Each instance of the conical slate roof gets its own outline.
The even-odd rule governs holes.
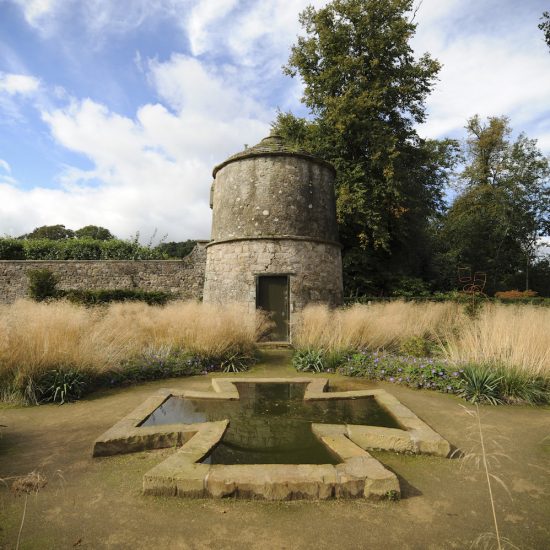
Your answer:
[[[215,177],[217,172],[226,165],[233,162],[248,158],[260,156],[295,156],[307,159],[317,163],[322,164],[330,168],[334,171],[334,167],[328,162],[306,151],[289,145],[284,140],[280,135],[273,133],[263,139],[257,144],[231,156],[217,166],[213,170],[213,177]]]

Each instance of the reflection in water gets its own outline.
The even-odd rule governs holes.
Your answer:
[[[278,463],[289,464],[336,464],[336,460],[312,433],[311,423],[352,424],[363,424],[399,428],[394,419],[383,410],[372,397],[310,401],[303,401],[306,383],[256,383],[238,382],[237,387],[241,398],[235,401],[225,400],[170,398],[150,415],[141,425],[146,426],[180,423],[188,424],[229,419],[230,425],[222,441],[206,460],[210,463],[229,464]]]

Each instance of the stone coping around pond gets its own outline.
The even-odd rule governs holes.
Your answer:
[[[451,451],[449,443],[388,392],[382,389],[336,392],[326,392],[329,381],[325,378],[298,377],[294,378],[228,378],[211,379],[213,391],[185,391],[169,389],[159,390],[97,439],[92,452],[94,457],[169,447],[180,447],[173,455],[146,473],[143,482],[143,494],[189,497],[229,497],[259,498],[273,500],[342,498],[361,497],[368,498],[399,497],[400,489],[397,477],[366,451],[372,449],[447,457]],[[221,440],[229,424],[229,420],[190,424],[175,424],[141,427],[142,423],[159,407],[171,397],[195,399],[238,400],[239,395],[236,383],[307,383],[304,400],[351,399],[370,396],[391,415],[403,429],[388,428],[364,425],[312,423],[312,432],[341,462],[335,466],[331,465],[299,464],[212,465],[200,463]]]

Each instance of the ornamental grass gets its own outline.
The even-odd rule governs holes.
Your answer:
[[[452,302],[438,303],[419,303],[398,301],[389,303],[357,304],[350,307],[331,310],[324,306],[309,306],[302,312],[293,328],[293,342],[298,349],[321,349],[327,352],[337,352],[353,350],[385,351],[392,353],[402,352],[411,339],[420,338],[432,344],[436,349],[436,353],[453,363],[487,365],[500,369],[505,368],[516,370],[532,376],[550,377],[550,308],[525,305],[486,304],[480,307],[473,318],[465,313],[464,305]]]
[[[162,307],[136,303],[121,303],[91,308],[63,302],[39,303],[22,300],[13,304],[0,306],[0,388],[3,392],[27,389],[44,375],[52,370],[78,371],[92,377],[122,369],[125,363],[161,350],[165,355],[167,350],[182,351],[203,358],[222,358],[237,354],[252,354],[258,335],[264,331],[266,322],[262,315],[251,316],[238,305],[219,306],[194,302],[174,302]]]

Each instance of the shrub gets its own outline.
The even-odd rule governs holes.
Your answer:
[[[64,241],[58,241],[46,239],[35,239],[31,240],[24,240],[23,243],[25,251],[25,256],[27,260],[61,260],[65,259],[65,252]]]
[[[25,252],[24,247],[22,241],[16,239],[10,238],[0,238],[0,260],[25,260]]]
[[[510,368],[502,366],[494,367],[495,372],[501,379],[499,383],[499,393],[502,399],[508,403],[519,403],[542,404],[550,402],[550,380],[540,376],[535,376],[515,368]]]
[[[356,376],[408,386],[417,389],[433,389],[448,393],[457,393],[461,386],[461,377],[462,371],[455,365],[448,364],[446,360],[442,359],[437,360],[428,358],[420,359],[412,357],[397,356],[381,352],[360,351],[350,354],[345,361],[338,369],[338,373],[349,376]]]
[[[427,357],[431,356],[433,352],[435,347],[434,343],[427,339],[419,336],[414,336],[407,339],[402,343],[400,347],[400,351],[402,354],[414,357]]]
[[[41,378],[38,383],[39,402],[52,402],[62,404],[80,399],[85,391],[87,384],[86,376],[81,371],[60,369],[46,372]]]
[[[408,298],[421,297],[426,297],[430,295],[429,288],[426,282],[419,278],[403,276],[396,281],[394,285],[394,289],[391,296],[398,297],[404,297]]]
[[[167,344],[159,347],[151,346],[138,356],[128,360],[124,360],[118,369],[106,372],[100,381],[108,385],[116,385],[128,382],[135,382],[201,374],[210,371],[216,370],[215,364],[181,349],[172,347]]]
[[[250,365],[256,360],[253,355],[240,352],[236,352],[231,354],[227,357],[212,361],[212,363],[219,363],[221,368],[222,372],[228,373],[232,372],[234,373],[243,372],[249,369]]]
[[[292,364],[297,371],[304,372],[311,372],[318,373],[323,371],[326,369],[325,362],[325,354],[322,350],[312,349],[300,349],[295,352],[292,359]]]
[[[158,291],[148,291],[136,289],[107,289],[87,290],[71,289],[63,292],[63,296],[72,303],[86,305],[90,306],[114,302],[135,301],[144,302],[150,305],[164,305],[170,300],[176,299],[178,297],[168,292]]]
[[[501,386],[502,376],[494,370],[486,366],[466,366],[462,374],[463,384],[458,393],[463,398],[473,403],[489,403],[495,405],[503,402],[501,391]]]
[[[59,293],[57,286],[58,280],[54,273],[47,269],[27,270],[27,274],[29,281],[29,294],[34,301],[42,301],[58,297]]]

